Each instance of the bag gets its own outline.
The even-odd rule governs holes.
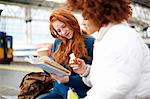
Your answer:
[[[47,93],[49,92],[52,87],[53,89],[54,83],[54,82],[51,78],[51,76],[43,72],[32,72],[24,76],[24,78],[23,78],[19,88],[20,88],[19,94],[18,95],[18,99],[34,99],[38,96],[42,94]]]

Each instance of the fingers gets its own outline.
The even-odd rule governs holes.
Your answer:
[[[84,64],[84,60],[83,60],[79,58],[77,58],[77,63],[81,65],[83,62]]]
[[[72,59],[69,60],[69,64],[72,64],[70,65],[75,64],[80,64],[82,62],[80,61],[84,61],[82,59],[78,58],[76,58],[76,61]]]
[[[69,64],[74,64],[74,60],[72,59],[70,59],[69,62]]]
[[[51,73],[51,77],[59,83],[65,83],[69,82],[69,76],[66,76],[60,77],[53,73]]]
[[[69,66],[74,70],[75,70],[79,69],[79,65],[75,64]]]
[[[51,74],[52,79],[56,80],[59,84],[61,82],[60,79],[56,74],[52,73]]]
[[[85,61],[79,58],[77,58],[76,61],[78,63],[74,63],[74,60],[70,60],[69,62],[69,66],[72,67],[73,70],[79,69],[82,65],[84,62]]]
[[[69,65],[73,70],[75,73],[82,74],[84,73],[86,69],[86,65],[84,61],[85,60],[83,60],[79,58],[76,59],[77,63],[73,63],[75,62],[72,60],[69,61],[70,65]]]
[[[56,79],[57,77],[57,75],[53,73],[49,74],[51,75],[52,79]]]

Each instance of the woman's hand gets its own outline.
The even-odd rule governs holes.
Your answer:
[[[66,76],[60,77],[53,73],[51,73],[52,80],[53,79],[55,80],[59,83],[65,83],[69,82],[69,76]]]
[[[73,70],[74,72],[80,74],[80,75],[84,74],[87,68],[85,63],[84,60],[80,59],[81,58],[77,58],[77,64],[74,64],[74,60],[70,60],[69,62],[70,66]]]

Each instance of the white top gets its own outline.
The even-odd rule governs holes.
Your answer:
[[[88,76],[89,77],[83,77],[83,81],[88,85],[93,87],[88,91],[86,99],[150,99],[150,53],[148,48],[145,44],[144,42],[136,31],[131,28],[126,24],[128,23],[121,23],[123,24],[113,25],[111,24],[104,28],[100,29],[99,33],[97,33],[96,40],[94,44],[94,55],[92,64],[90,72]]]

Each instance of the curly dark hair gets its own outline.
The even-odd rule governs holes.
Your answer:
[[[83,3],[82,8],[83,9],[77,9],[82,11],[82,16],[83,14],[84,19],[91,20],[92,20],[93,23],[97,26],[106,25],[110,23],[120,23],[125,20],[129,20],[128,19],[132,14],[132,10],[130,4],[131,4],[131,0],[82,0]],[[72,7],[72,10],[78,10],[74,8],[81,8],[78,4],[78,0],[68,0],[68,4]],[[74,6],[73,4],[74,2]]]
[[[70,9],[68,10],[79,10],[83,9],[83,6],[84,0],[67,0],[67,4],[70,4],[66,6]]]

